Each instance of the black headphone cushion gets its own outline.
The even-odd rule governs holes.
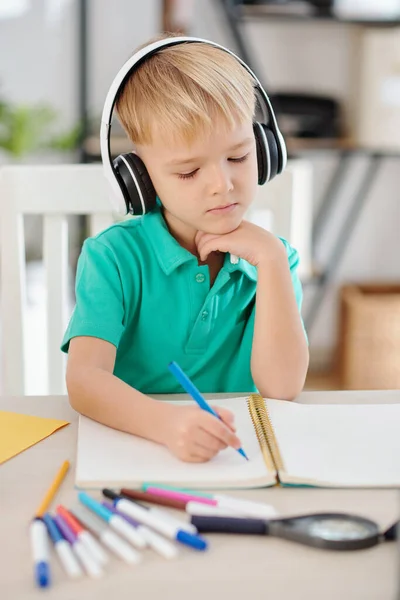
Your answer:
[[[279,168],[279,154],[277,142],[274,134],[270,128],[266,125],[258,122],[255,122],[253,126],[254,136],[255,134],[257,156],[258,168],[258,184],[262,185],[267,181],[269,181],[277,175]]]
[[[127,206],[127,211],[135,215],[139,215],[152,211],[156,205],[156,192],[147,170],[143,162],[139,156],[133,153],[127,153],[118,156],[113,162],[115,171]]]

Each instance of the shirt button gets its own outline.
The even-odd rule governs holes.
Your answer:
[[[207,318],[209,314],[209,312],[205,310],[205,311],[202,312],[201,317],[204,322]]]
[[[197,273],[199,274],[196,274],[195,279],[197,283],[203,283],[205,280],[205,275],[201,273]]]

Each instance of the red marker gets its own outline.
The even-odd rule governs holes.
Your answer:
[[[86,529],[80,523],[64,506],[58,504],[56,511],[66,522],[81,542],[92,555],[102,566],[109,562],[109,557],[94,536]]]

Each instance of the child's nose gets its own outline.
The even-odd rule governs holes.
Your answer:
[[[211,193],[214,195],[224,195],[233,189],[233,186],[230,174],[228,169],[221,166],[215,166],[212,172],[210,177],[210,181]]]

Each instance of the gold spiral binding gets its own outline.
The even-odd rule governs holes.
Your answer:
[[[260,394],[251,394],[247,401],[250,414],[266,465],[269,470],[276,470],[278,475],[280,470],[284,470],[284,465],[282,457],[280,453],[274,430],[265,401]]]

